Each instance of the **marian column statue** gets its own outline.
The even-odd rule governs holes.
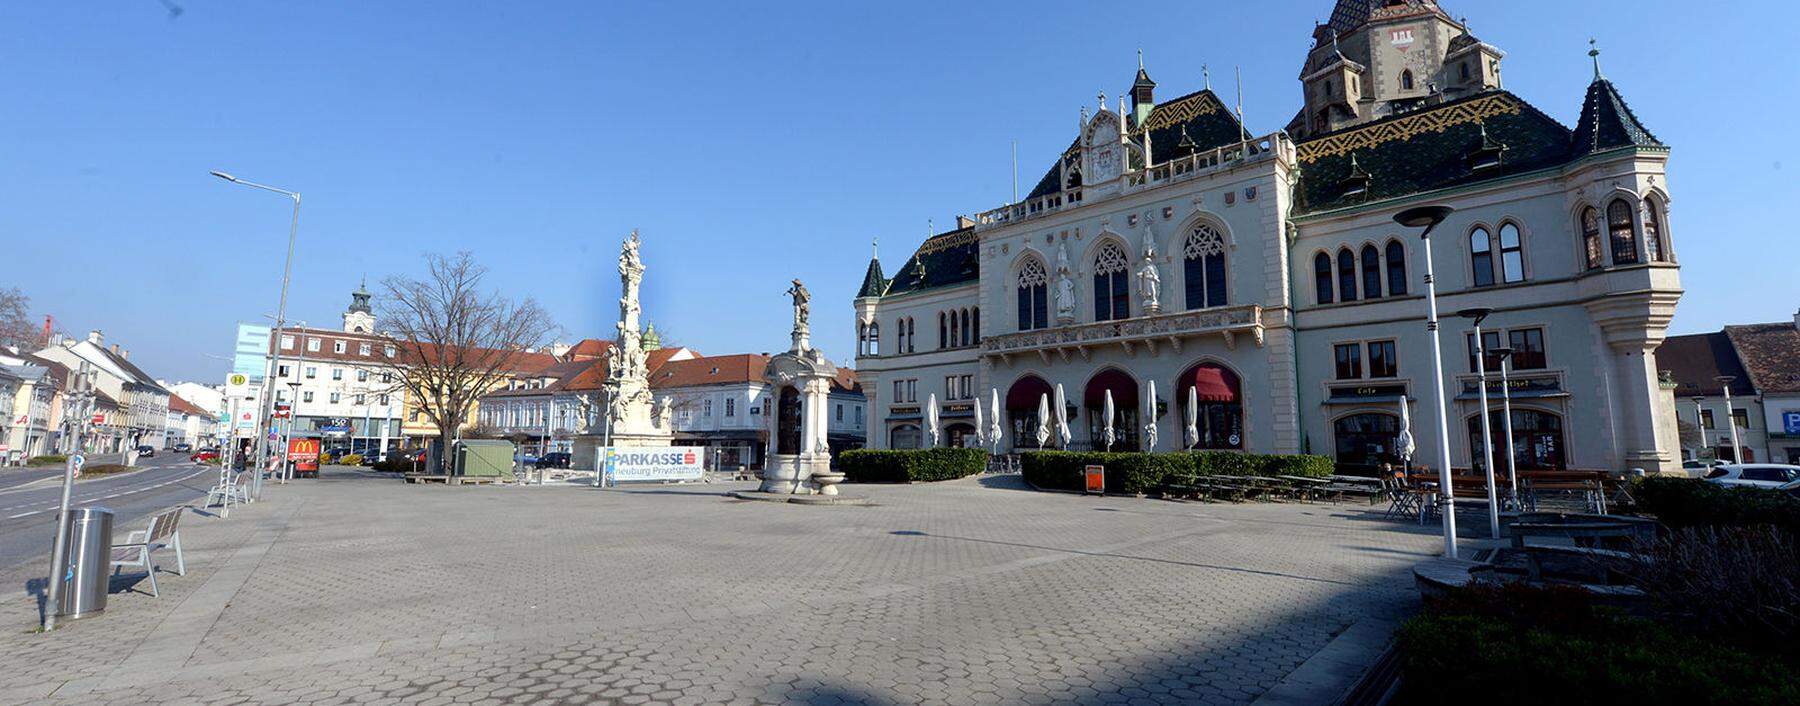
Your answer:
[[[804,351],[810,348],[809,338],[810,294],[798,278],[792,280],[792,285],[786,292],[792,299],[794,323],[792,331],[794,351]]]
[[[653,402],[648,379],[647,358],[640,326],[640,289],[646,268],[640,256],[641,241],[637,230],[622,242],[617,268],[621,279],[620,313],[614,345],[606,352],[607,374],[606,387],[610,396],[607,405],[613,444],[617,446],[667,446],[669,437],[666,420],[659,424],[653,417]]]

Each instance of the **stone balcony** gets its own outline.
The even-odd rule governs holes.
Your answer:
[[[1260,348],[1265,338],[1260,305],[1243,305],[1136,317],[1127,319],[1070,325],[1016,333],[987,336],[982,341],[981,352],[984,357],[996,357],[1007,363],[1013,355],[1036,354],[1047,364],[1053,354],[1065,362],[1078,355],[1088,360],[1094,351],[1109,346],[1117,346],[1131,357],[1143,350],[1156,357],[1164,346],[1179,354],[1185,339],[1219,335],[1228,349],[1235,349],[1239,336],[1247,336]]]

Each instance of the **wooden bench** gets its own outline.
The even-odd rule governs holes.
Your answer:
[[[179,522],[185,507],[177,507],[154,516],[145,530],[135,530],[128,533],[126,542],[113,547],[110,564],[116,576],[120,568],[143,568],[148,576],[152,597],[158,596],[155,573],[157,568],[152,560],[154,551],[167,547],[174,550],[177,561],[177,575],[185,576],[185,566],[179,534]]]

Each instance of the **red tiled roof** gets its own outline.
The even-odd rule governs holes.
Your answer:
[[[584,339],[576,344],[567,351],[564,356],[566,360],[598,360],[603,358],[608,350],[612,347],[612,342],[595,339]]]
[[[668,361],[657,367],[651,376],[650,384],[653,389],[751,382],[762,382],[770,356],[762,354],[736,354]]]
[[[1729,337],[1754,387],[1761,393],[1800,393],[1800,324],[1794,322],[1725,326],[1724,334]]]
[[[854,369],[840,367],[836,369],[836,376],[833,381],[833,391],[838,391],[861,394],[861,390],[857,375]]]
[[[169,401],[168,406],[170,411],[196,416],[209,417],[211,413],[188,401],[178,395],[171,393],[169,397]]]

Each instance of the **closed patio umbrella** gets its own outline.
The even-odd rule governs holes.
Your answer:
[[[984,424],[982,406],[977,402],[973,407],[975,429],[973,438],[975,447],[986,447],[984,436],[986,432],[986,428]]]
[[[1144,428],[1145,439],[1144,450],[1150,452],[1154,452],[1158,438],[1156,411],[1157,400],[1155,379],[1150,379],[1148,383],[1148,398],[1146,402],[1145,418],[1147,421]]]
[[[1115,440],[1115,432],[1114,428],[1115,416],[1115,407],[1111,389],[1107,389],[1104,394],[1103,409],[1104,426],[1103,431],[1103,439],[1108,453]]]
[[[1185,423],[1186,427],[1187,447],[1191,449],[1199,443],[1198,421],[1198,398],[1196,386],[1189,386]]]
[[[1051,424],[1049,394],[1040,394],[1040,404],[1038,408],[1038,427],[1036,433],[1036,438],[1039,448],[1045,447],[1051,435],[1049,424]]]
[[[927,408],[925,414],[925,419],[930,449],[938,446],[940,433],[938,427],[939,422],[938,405],[934,392],[928,395]]]
[[[992,448],[994,453],[998,453],[1002,438],[1003,432],[1000,403],[997,388],[991,388],[991,418],[987,441]]]
[[[1072,440],[1072,434],[1068,424],[1066,409],[1067,407],[1066,398],[1063,385],[1058,383],[1055,389],[1055,416],[1061,448],[1067,450]]]
[[[1395,443],[1395,452],[1401,458],[1403,467],[1410,467],[1410,461],[1416,449],[1416,444],[1410,428],[1410,420],[1408,404],[1405,396],[1400,396],[1399,401],[1401,429]]]

